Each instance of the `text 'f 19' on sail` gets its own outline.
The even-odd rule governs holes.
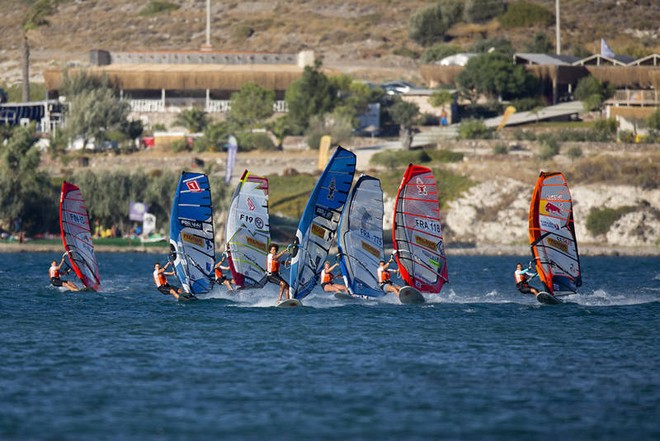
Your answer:
[[[373,177],[362,175],[358,179],[349,196],[342,214],[339,227],[338,245],[340,258],[340,266],[348,289],[351,294],[373,297],[379,297],[385,294],[379,287],[377,272],[379,261],[383,259],[383,194],[380,181]]]
[[[556,172],[545,173],[541,172],[534,189],[531,201],[529,215],[529,237],[538,275],[548,293],[553,294],[557,291],[567,291],[576,292],[581,283],[581,270],[574,225],[571,195],[565,178],[562,173]]]
[[[392,235],[393,245],[396,252],[396,259],[402,277],[406,284],[426,293],[439,293],[444,285],[448,280],[448,273],[440,217],[437,187],[436,181],[431,170],[426,167],[410,164],[406,170],[402,179],[395,202]]]
[[[70,260],[70,265],[84,286],[97,292],[100,287],[100,278],[98,266],[94,251],[88,213],[81,191],[77,186],[67,182],[63,182],[61,190],[60,203],[60,226],[62,242]]]
[[[346,201],[353,179],[356,163],[356,156],[351,152],[339,146],[326,166],[315,186],[300,220],[293,245],[290,275],[290,297],[300,300],[309,294],[315,285],[335,236],[342,210]]]
[[[183,172],[181,176],[176,190],[172,207],[170,222],[170,245],[175,272],[180,281],[185,292],[193,294],[207,293],[212,287],[213,282],[212,275],[215,261],[214,233],[211,196],[208,175],[197,173]]]
[[[257,176],[245,170],[232,197],[229,209],[226,230],[226,240],[229,265],[235,284],[242,288],[261,287],[265,282],[266,278],[265,274],[270,232],[268,208],[268,180],[264,177]]]

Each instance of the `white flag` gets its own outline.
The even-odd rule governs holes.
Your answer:
[[[236,157],[237,153],[238,145],[237,140],[234,135],[230,135],[228,139],[227,150],[228,155],[227,160],[226,168],[225,183],[229,184],[231,180]]]
[[[152,214],[148,213],[144,213],[143,222],[143,233],[142,233],[144,237],[148,237],[150,233],[154,232],[156,227],[156,216]]]
[[[601,56],[607,57],[610,58],[614,58],[616,55],[608,45],[604,39],[601,39]]]

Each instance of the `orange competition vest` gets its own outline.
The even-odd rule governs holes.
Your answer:
[[[269,254],[267,260],[267,272],[272,273],[277,273],[279,272],[280,264],[278,260],[273,257],[273,255]]]
[[[154,270],[153,275],[154,281],[157,287],[167,284],[167,279],[163,272],[159,272],[158,270]]]
[[[380,283],[384,283],[390,280],[390,274],[388,270],[379,268],[377,272],[378,278],[378,282]]]
[[[333,278],[331,273],[327,272],[324,270],[322,270],[321,277],[321,284],[330,283],[332,282],[332,278]]]
[[[49,274],[50,278],[60,278],[60,272],[57,267],[53,266],[52,265],[49,269]]]

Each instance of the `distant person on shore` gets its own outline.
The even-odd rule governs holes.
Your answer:
[[[276,244],[271,244],[267,258],[266,272],[267,280],[272,283],[279,285],[280,289],[277,303],[281,302],[284,292],[287,291],[286,299],[289,299],[288,289],[290,285],[279,275],[280,264],[279,260],[283,254],[287,252],[287,248],[279,252],[279,246]]]
[[[536,275],[536,273],[532,273],[530,269],[523,269],[522,263],[516,263],[516,269],[514,275],[516,287],[521,293],[526,294],[534,294],[535,296],[539,294],[539,290],[534,287],[530,286],[528,282]]]
[[[67,274],[71,270],[64,271],[61,269],[64,262],[65,258],[64,255],[58,265],[56,260],[53,260],[49,269],[50,282],[52,286],[59,287],[64,287],[72,291],[78,291],[79,289],[73,282],[61,279],[61,274],[63,273]]]
[[[215,282],[219,285],[224,285],[231,294],[236,290],[232,286],[233,280],[231,281],[224,275],[223,271],[228,271],[230,270],[229,266],[225,266],[221,265],[226,261],[227,255],[224,253],[220,261],[216,263],[215,268],[214,266]]]
[[[324,268],[321,272],[320,279],[323,290],[327,292],[343,292],[348,293],[347,287],[342,284],[337,284],[332,281],[336,276],[332,274],[332,270],[340,264],[338,262],[331,266],[329,262],[325,260]]]
[[[172,263],[169,262],[162,267],[159,263],[155,263],[154,268],[153,275],[153,279],[156,285],[158,290],[163,294],[168,295],[172,295],[175,299],[179,299],[179,296],[183,293],[180,287],[173,286],[168,283],[167,276],[174,276],[175,274],[173,270],[169,272],[165,272],[166,268]]]
[[[389,269],[389,265],[394,261],[393,255],[386,264],[384,260],[379,260],[379,266],[377,270],[377,278],[380,288],[386,293],[391,292],[398,296],[401,286],[394,284],[391,280],[391,273],[396,273],[400,270]]]

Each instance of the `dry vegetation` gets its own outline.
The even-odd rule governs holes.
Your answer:
[[[394,53],[422,53],[423,49],[408,39],[408,19],[413,12],[429,4],[429,0],[359,0],[326,2],[321,0],[222,1],[213,0],[212,5],[213,22],[212,41],[214,48],[222,50],[289,52],[311,49],[324,58],[326,66],[372,80],[393,79],[399,77],[421,81],[417,63],[411,58]],[[33,81],[42,81],[41,72],[47,65],[60,65],[70,62],[87,62],[88,50],[102,48],[113,51],[146,50],[198,49],[205,40],[205,0],[169,0],[180,9],[149,16],[140,16],[140,11],[148,4],[148,0],[61,0],[58,10],[50,19],[50,25],[31,32],[33,71]],[[604,0],[596,2],[580,0],[562,0],[563,47],[569,50],[577,45],[596,52],[600,37],[606,38],[615,51],[623,52],[660,51],[657,25],[660,21],[660,6],[656,0]],[[0,83],[19,81],[21,25],[28,3],[24,0],[3,0],[0,4]],[[495,21],[481,25],[458,25],[449,32],[456,38],[452,43],[468,48],[477,38],[506,37],[521,46],[536,30],[503,31]],[[553,11],[555,0],[531,0]],[[554,40],[554,26],[543,30]]]

